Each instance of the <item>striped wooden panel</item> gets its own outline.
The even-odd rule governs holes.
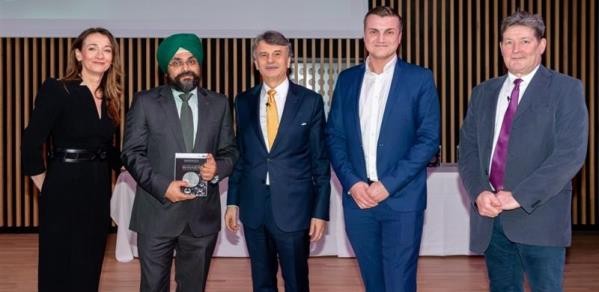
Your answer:
[[[573,203],[574,227],[599,229],[597,187],[597,134],[598,120],[597,87],[599,83],[597,71],[597,4],[591,0],[566,1],[552,0],[503,1],[499,0],[480,1],[470,0],[404,0],[384,1],[369,1],[370,6],[385,4],[396,7],[404,18],[404,32],[400,55],[406,60],[432,69],[435,75],[442,108],[442,162],[456,162],[459,127],[465,114],[472,87],[484,80],[503,74],[504,70],[499,48],[499,27],[501,19],[519,7],[543,15],[547,25],[548,47],[542,62],[548,67],[581,79],[585,86],[591,123],[588,157],[585,166],[575,180],[575,195]],[[21,134],[29,119],[34,97],[41,82],[49,76],[61,76],[65,72],[67,51],[73,38],[0,38],[0,151],[0,232],[35,230],[39,223],[38,218],[37,192],[30,180],[20,175],[21,169],[19,154]],[[337,74],[343,69],[362,62],[365,54],[361,39],[292,39],[294,55],[291,76],[293,80],[322,94],[328,109]],[[208,89],[223,93],[231,98],[260,81],[259,74],[255,71],[251,57],[251,38],[203,39],[206,57],[202,69],[202,85]],[[161,39],[155,38],[118,38],[125,72],[123,79],[125,91],[122,114],[126,113],[135,92],[151,88],[163,83],[163,77],[155,61],[155,51]],[[115,142],[121,144],[123,127],[121,122],[121,130]]]

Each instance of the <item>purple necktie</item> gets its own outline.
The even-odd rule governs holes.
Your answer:
[[[496,144],[492,160],[490,178],[489,176],[489,181],[496,191],[504,190],[504,181],[505,167],[507,156],[507,151],[512,122],[513,118],[517,111],[519,95],[519,86],[523,79],[516,79],[514,82],[514,87],[511,93],[508,107],[504,115],[499,135]]]

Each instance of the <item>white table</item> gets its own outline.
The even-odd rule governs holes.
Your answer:
[[[449,255],[467,255],[471,254],[468,248],[469,236],[469,222],[468,213],[469,199],[461,183],[455,166],[442,166],[434,168],[429,168],[427,184],[428,188],[428,205],[425,214],[423,234],[420,254],[440,256]],[[136,184],[128,172],[122,172],[119,176],[111,200],[111,216],[118,226],[116,248],[115,254],[118,261],[127,262],[137,256],[136,233],[128,229],[135,192]],[[341,187],[337,178],[333,177],[331,184],[332,190],[331,194],[330,219],[325,237],[315,244],[311,244],[311,256],[328,256],[353,257],[353,252],[345,234],[341,200]],[[236,234],[226,231],[223,222],[214,255],[218,257],[248,257],[242,230]],[[221,206],[224,214],[226,206],[227,180],[220,182],[221,198]]]

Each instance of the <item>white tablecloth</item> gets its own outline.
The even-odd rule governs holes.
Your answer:
[[[469,199],[461,183],[455,166],[442,166],[434,168],[429,168],[427,184],[428,188],[428,203],[425,215],[423,234],[420,255],[469,255],[468,245],[469,239],[469,224],[468,211]],[[136,233],[128,229],[135,192],[136,184],[128,172],[122,172],[119,176],[111,200],[111,216],[118,226],[115,256],[118,261],[127,262],[137,256]],[[341,187],[336,177],[331,180],[332,191],[331,195],[330,218],[325,238],[316,243],[311,245],[311,256],[326,256],[353,257],[353,252],[345,234],[341,200]],[[248,257],[242,230],[235,234],[226,231],[223,222],[214,255],[218,257]],[[224,212],[226,205],[227,180],[220,182],[221,198],[221,206]]]

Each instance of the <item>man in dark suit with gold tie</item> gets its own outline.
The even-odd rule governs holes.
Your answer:
[[[324,134],[325,117],[322,96],[288,80],[287,73],[291,60],[291,44],[281,33],[268,31],[255,38],[253,49],[254,64],[262,76],[262,83],[236,97],[235,106],[237,137],[240,158],[229,181],[229,185],[225,221],[229,230],[236,231],[239,227],[237,221],[238,212],[243,223],[245,237],[251,261],[253,287],[254,291],[277,291],[276,275],[280,262],[286,292],[309,291],[308,270],[309,242],[318,240],[323,236],[329,215],[330,177],[330,167],[325,147]]]
[[[540,16],[518,11],[502,21],[500,46],[505,65],[508,71],[506,75],[486,81],[473,89],[469,109],[460,132],[460,152],[459,171],[465,187],[471,196],[471,249],[485,255],[491,291],[524,291],[523,280],[525,274],[532,291],[562,291],[565,248],[571,244],[571,208],[572,188],[571,181],[584,163],[587,147],[588,115],[581,81],[548,69],[540,64],[546,47],[544,35],[545,26]]]

